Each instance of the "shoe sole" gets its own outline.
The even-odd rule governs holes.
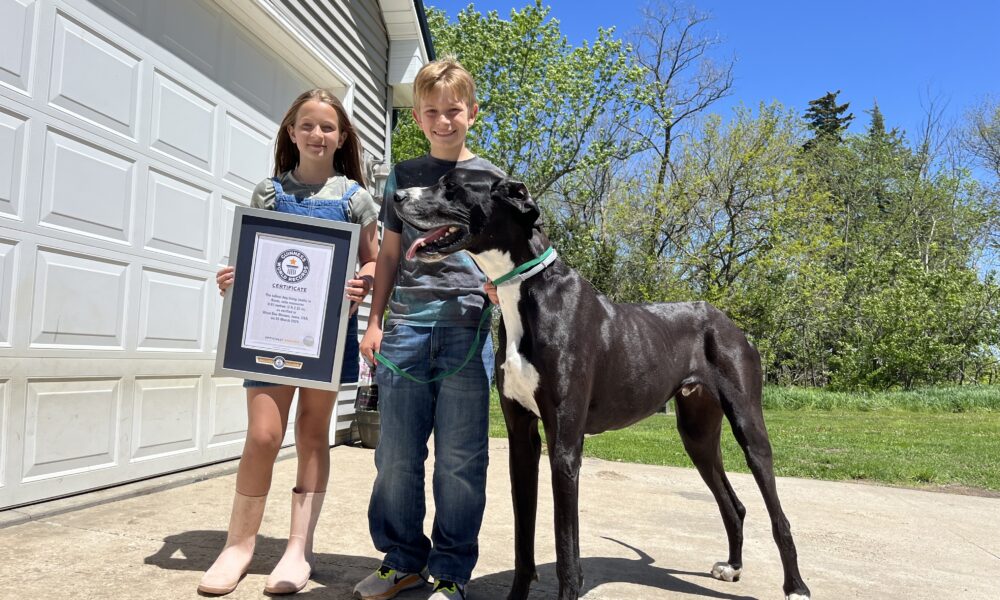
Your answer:
[[[264,592],[272,594],[281,595],[293,594],[297,593],[306,587],[308,580],[300,585],[294,584],[287,586],[264,586]]]
[[[398,583],[384,593],[376,595],[363,596],[360,592],[355,591],[353,597],[357,600],[388,600],[405,590],[412,589],[425,584],[427,582],[416,573],[404,578]]]
[[[218,596],[226,595],[234,591],[238,586],[243,577],[242,575],[239,580],[230,587],[227,588],[223,587],[216,587],[201,585],[197,587],[198,592],[211,595]]]

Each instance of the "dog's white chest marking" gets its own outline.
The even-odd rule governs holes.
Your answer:
[[[504,373],[503,392],[506,396],[515,400],[537,416],[541,416],[534,396],[539,382],[539,374],[533,366],[518,350],[524,331],[518,308],[520,296],[521,282],[498,286],[498,293],[506,334],[505,362],[502,367]],[[481,269],[492,280],[516,268],[508,253],[491,250],[473,257]]]

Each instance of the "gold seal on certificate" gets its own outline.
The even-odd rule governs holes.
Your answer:
[[[319,348],[315,341],[322,338],[328,290],[335,251],[334,245],[259,233],[255,240],[248,304],[245,319],[242,344],[244,348],[276,353],[287,353],[315,358],[319,356]]]

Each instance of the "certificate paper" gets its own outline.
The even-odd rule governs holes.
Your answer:
[[[253,261],[242,343],[244,348],[276,353],[286,353],[313,358],[320,356],[320,341],[323,336],[327,297],[334,260],[334,245],[259,233],[255,237]]]

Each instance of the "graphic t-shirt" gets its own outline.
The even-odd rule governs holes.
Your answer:
[[[407,259],[404,252],[421,236],[420,232],[402,221],[396,213],[393,198],[395,190],[413,187],[424,187],[436,183],[440,177],[455,167],[492,171],[503,175],[502,171],[485,159],[477,157],[462,161],[447,161],[427,156],[400,162],[395,166],[385,188],[380,216],[386,230],[401,234],[401,255],[393,292],[390,298],[388,323],[401,323],[416,326],[476,326],[479,322],[484,306],[489,302],[483,289],[486,278],[468,254],[459,251],[433,263]]]

